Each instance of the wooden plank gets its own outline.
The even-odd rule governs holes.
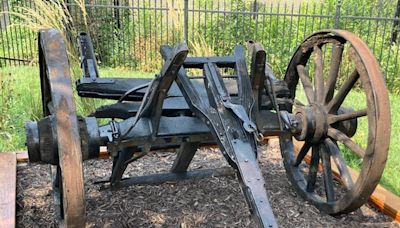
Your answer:
[[[0,153],[0,214],[0,228],[11,228],[15,227],[16,199],[16,153]]]
[[[16,161],[19,162],[28,162],[29,160],[29,156],[27,151],[17,151],[16,153],[15,151],[16,157]]]
[[[370,197],[369,201],[377,208],[387,215],[393,218],[396,222],[400,223],[400,197],[392,193],[384,188],[380,185],[378,185],[375,190]],[[293,139],[294,148],[296,153],[301,149],[303,143]],[[353,181],[357,180],[358,176],[358,172],[348,167],[348,169],[353,180]],[[332,168],[333,174],[335,175],[335,179],[340,179],[340,175],[337,167],[333,165]],[[305,159],[307,163],[310,161],[310,157],[308,154]]]

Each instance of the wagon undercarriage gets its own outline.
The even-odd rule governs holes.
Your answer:
[[[241,45],[236,46],[232,56],[216,57],[187,57],[189,50],[185,44],[180,44],[173,48],[162,45],[161,53],[165,62],[159,74],[152,79],[134,78],[105,78],[99,76],[90,39],[86,33],[79,33],[78,40],[84,77],[76,82],[77,93],[82,97],[118,100],[115,104],[101,106],[88,117],[76,117],[75,107],[67,57],[62,37],[56,29],[42,30],[39,35],[39,54],[44,118],[36,122],[29,122],[26,126],[30,162],[40,162],[54,165],[54,188],[56,203],[59,208],[59,219],[67,225],[80,227],[84,225],[85,219],[82,168],[82,160],[97,158],[100,146],[105,146],[113,159],[112,175],[106,182],[113,188],[134,184],[158,183],[163,181],[223,175],[233,173],[230,169],[187,171],[193,157],[200,146],[216,144],[237,175],[240,186],[255,220],[261,227],[277,227],[265,188],[265,182],[257,160],[257,144],[265,136],[275,135],[280,137],[281,148],[288,177],[298,192],[320,209],[330,214],[345,213],[359,208],[372,192],[381,176],[388,147],[390,131],[382,131],[377,126],[389,129],[390,121],[388,99],[383,80],[376,62],[364,44],[352,34],[341,30],[321,31],[308,38],[299,48],[290,63],[284,80],[276,80],[266,62],[266,54],[262,46],[256,43],[251,44],[250,74],[247,68],[245,49]],[[122,178],[127,165],[145,155],[151,150],[158,150],[176,147],[177,156],[169,173],[142,177]],[[363,159],[360,178],[353,180],[350,176],[337,142],[341,143]],[[357,110],[341,105],[357,81],[361,81],[361,89],[366,92],[367,109]],[[360,147],[351,138],[357,130],[358,118],[368,118],[369,142],[367,149]],[[355,70],[343,83],[337,80],[343,51],[346,47],[355,65]],[[337,194],[331,170],[333,164],[338,167],[345,190],[345,194]],[[323,45],[332,45],[330,66],[326,77],[323,70],[322,49]],[[314,55],[315,73],[313,78],[305,71],[310,55]],[[323,194],[315,191],[318,172],[322,173],[324,188]],[[308,104],[301,103],[295,98],[299,87],[304,89]],[[305,143],[298,155],[294,153],[292,137]],[[310,164],[302,162],[310,149],[312,154]],[[103,118],[110,119],[109,124],[100,125],[97,120]],[[318,171],[321,162],[322,170]]]

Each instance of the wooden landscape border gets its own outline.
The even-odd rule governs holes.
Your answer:
[[[16,165],[17,161],[15,153],[0,153],[0,228],[15,228],[16,212]]]
[[[17,162],[21,163],[29,161],[28,154],[25,150],[20,152],[10,153],[0,153],[0,227],[3,228],[15,227],[16,223],[16,174],[16,170]],[[397,196],[384,188],[379,184],[369,199],[369,200],[373,205],[387,215],[393,218],[398,223],[400,223],[400,197]],[[99,158],[108,158],[109,156],[105,147],[101,147]],[[302,143],[294,140],[294,146],[296,153],[301,149]],[[349,169],[353,178],[357,178],[358,173],[350,168]],[[340,175],[333,165],[333,171],[336,176]],[[266,143],[268,140],[277,137],[269,137],[264,139]]]

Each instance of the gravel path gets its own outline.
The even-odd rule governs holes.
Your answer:
[[[234,177],[211,178],[200,180],[191,180],[174,183],[166,183],[159,185],[133,186],[116,191],[106,190],[100,190],[100,186],[92,184],[96,180],[103,179],[109,176],[111,171],[111,161],[107,159],[86,161],[84,165],[87,211],[87,227],[234,227],[255,227],[237,181]],[[268,146],[260,148],[261,153],[260,160],[266,181],[268,196],[278,222],[281,227],[400,227],[389,218],[367,204],[351,214],[334,217],[320,213],[316,208],[310,205],[297,195],[287,179],[281,160],[277,140],[271,140]],[[17,174],[17,227],[55,227],[49,171],[49,165],[19,164]],[[166,172],[172,164],[175,154],[168,152],[162,152],[151,154],[129,166],[126,175],[140,175],[158,172]],[[191,165],[191,169],[220,167],[228,165],[217,149],[200,149]]]

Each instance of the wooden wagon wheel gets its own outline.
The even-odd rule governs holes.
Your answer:
[[[81,148],[80,147],[80,139],[74,99],[71,85],[70,72],[66,50],[63,38],[59,31],[55,29],[48,29],[39,31],[38,46],[39,44],[39,57],[41,88],[42,96],[43,115],[46,116],[52,115],[54,119],[56,136],[55,145],[58,149],[58,165],[52,167],[53,187],[53,194],[55,199],[56,211],[59,222],[67,227],[83,227],[85,223],[85,206],[83,176]]]
[[[380,180],[386,160],[389,145],[390,131],[390,115],[388,94],[378,63],[365,43],[359,38],[350,32],[341,30],[324,30],[316,33],[307,38],[299,47],[291,60],[285,76],[291,95],[295,100],[293,111],[299,118],[299,128],[294,137],[304,143],[299,153],[295,154],[291,135],[280,137],[281,152],[288,177],[295,188],[301,195],[321,210],[329,214],[336,214],[347,213],[357,209],[366,202]],[[360,173],[357,178],[353,177],[347,166],[349,162],[358,163]],[[333,177],[332,171],[335,165],[340,175],[341,186]],[[304,160],[308,153],[312,155],[307,164]],[[363,141],[358,136],[365,133],[367,140]]]

